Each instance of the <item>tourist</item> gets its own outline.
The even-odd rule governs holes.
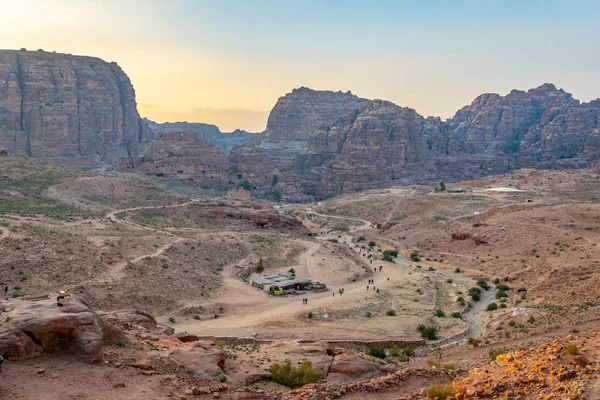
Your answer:
[[[367,292],[369,289],[369,285],[367,285]]]
[[[8,290],[9,292],[8,282],[6,282],[4,288],[5,295],[5,299],[8,300]]]
[[[377,294],[379,294],[379,287],[376,291]]]

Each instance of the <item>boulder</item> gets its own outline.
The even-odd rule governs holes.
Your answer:
[[[64,306],[58,307],[55,299],[44,298],[30,299],[11,299],[0,323],[0,352],[8,351],[14,359],[23,359],[35,357],[43,353],[72,352],[84,361],[92,363],[98,363],[103,361],[103,355],[102,348],[104,335],[101,321],[97,314],[90,309],[76,298],[72,296],[64,302]]]
[[[225,352],[216,345],[214,341],[206,340],[201,340],[189,342],[183,342],[174,336],[154,342],[156,346],[167,349],[169,357],[180,364],[193,375],[201,379],[214,379],[219,377],[223,372],[225,365],[226,357]]]
[[[352,382],[364,380],[380,376],[384,372],[380,365],[365,359],[350,350],[344,350],[343,352],[335,356],[327,377],[327,382]]]

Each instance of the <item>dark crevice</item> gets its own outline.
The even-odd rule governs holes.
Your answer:
[[[36,337],[33,332],[27,331],[23,331],[23,333],[27,335],[31,340],[42,348],[43,348],[43,344],[41,340]]]

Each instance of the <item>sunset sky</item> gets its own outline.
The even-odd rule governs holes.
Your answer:
[[[484,92],[508,93],[512,88],[527,89],[550,81],[585,102],[600,97],[600,47],[597,42],[600,35],[600,1],[520,1],[480,0],[450,1],[258,0],[234,1],[170,0],[0,0],[3,17],[0,26],[0,49],[26,48],[94,56],[119,63],[133,82],[141,115],[160,122],[184,120],[217,124],[224,132],[239,128],[251,131],[263,131],[270,110],[279,97],[300,86],[322,89],[350,91],[362,97],[383,99],[414,108],[421,114],[446,118]]]

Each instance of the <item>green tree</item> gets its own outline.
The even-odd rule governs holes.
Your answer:
[[[440,183],[440,191],[443,192],[446,190],[446,187],[444,182],[442,180]]]
[[[256,271],[259,275],[260,276],[264,271],[264,265],[262,256],[260,256],[256,267]]]
[[[278,202],[280,202],[282,199],[282,194],[280,189],[278,188],[276,188],[271,191],[271,195],[272,194],[274,200]]]

